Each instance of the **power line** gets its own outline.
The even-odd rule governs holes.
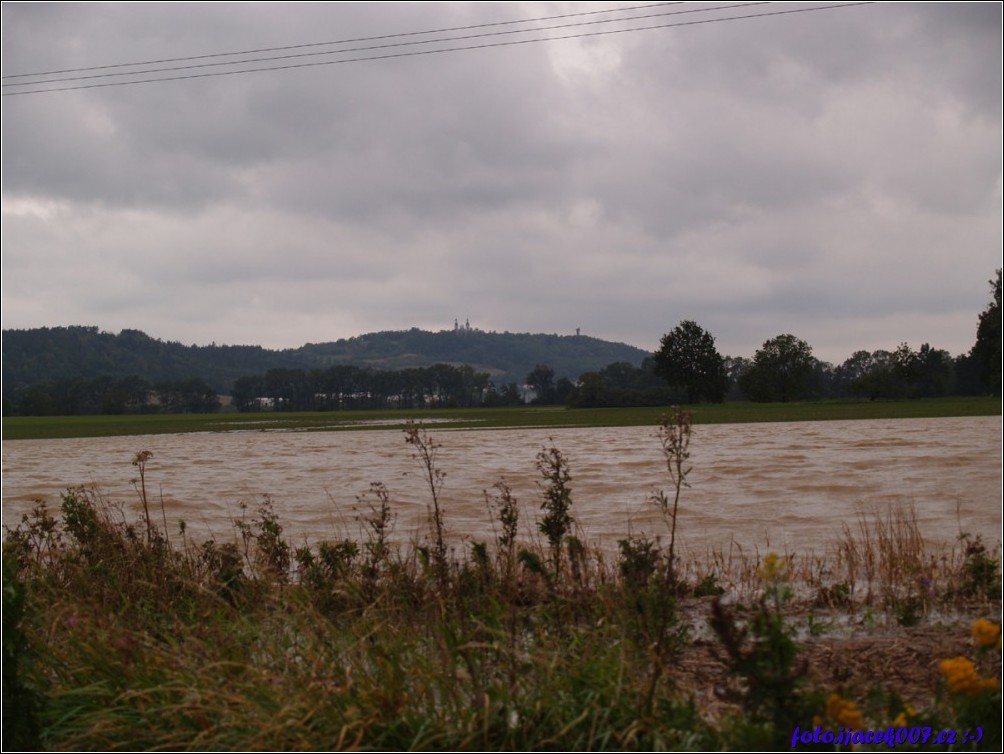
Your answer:
[[[30,73],[4,75],[3,79],[43,76],[126,67],[190,61],[219,57],[247,55],[324,46],[374,41],[427,34],[437,34],[525,23],[533,23],[575,17],[596,15],[605,13],[622,12],[683,4],[682,0],[675,2],[666,2],[622,8],[616,8],[527,19],[485,23],[472,25],[362,37],[350,38],[339,40],[226,52],[116,64]],[[235,61],[238,63],[251,61]]]
[[[7,97],[54,92],[59,92],[215,77],[261,72],[298,69],[348,63],[390,59],[528,44],[532,43],[602,36],[640,31],[662,29],[795,14],[800,13],[845,8],[873,4],[873,0],[868,0],[861,2],[851,2],[828,5],[817,5],[808,7],[726,17],[677,22],[630,28],[598,31],[547,37],[486,43],[428,50],[411,51],[316,62],[310,62],[227,71],[222,71],[126,81],[110,82],[12,92],[5,92],[0,96]],[[51,82],[31,82],[23,85],[42,84]]]
[[[224,61],[122,72],[95,74],[26,82],[4,83],[2,87],[46,85],[71,81],[89,80],[125,76],[134,76],[188,70],[322,56],[422,45],[445,42],[458,42],[472,39],[549,31],[566,28],[642,20],[659,17],[770,4],[767,0],[760,0],[756,2],[748,2],[694,9],[649,14],[624,18],[605,19],[596,21],[582,21],[528,29],[510,30],[441,38],[348,48],[330,51],[299,53],[261,58],[254,58],[238,61]]]

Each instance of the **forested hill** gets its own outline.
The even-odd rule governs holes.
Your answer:
[[[374,333],[328,343],[308,344],[296,351],[299,356],[307,358],[313,365],[323,367],[339,364],[349,364],[395,370],[441,363],[469,365],[479,371],[487,372],[496,383],[522,383],[535,366],[542,364],[552,367],[556,378],[566,377],[574,381],[584,372],[598,370],[614,362],[627,362],[637,366],[652,354],[632,346],[580,335],[500,333],[461,327],[451,331],[430,332],[417,329]]]
[[[155,339],[138,330],[124,330],[116,335],[88,326],[75,326],[2,331],[2,382],[6,387],[85,377],[107,376],[120,378],[134,375],[152,383],[195,377],[203,378],[219,393],[229,393],[235,378],[264,373],[273,368],[321,369],[335,365],[352,365],[394,370],[442,363],[465,364],[490,374],[497,383],[522,382],[537,364],[546,364],[554,370],[555,378],[577,379],[582,373],[599,369],[614,362],[628,362],[638,367],[651,354],[632,346],[584,336],[485,332],[465,327],[435,333],[416,329],[374,333],[328,343],[308,344],[299,348],[275,351],[256,346],[191,346]]]
[[[138,330],[124,330],[117,334],[102,332],[91,325],[20,330],[4,330],[2,334],[2,381],[5,388],[14,385],[34,385],[51,381],[107,376],[118,379],[135,375],[150,383],[198,377],[203,379],[218,392],[227,393],[234,379],[245,374],[263,372],[276,367],[303,367],[303,363],[295,362],[288,352],[269,351],[259,346],[191,346],[155,339]]]

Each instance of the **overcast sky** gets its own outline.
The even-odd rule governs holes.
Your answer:
[[[355,48],[641,16],[639,20],[345,53],[342,59],[671,24],[669,28],[244,74],[3,97],[2,316],[4,329],[81,324],[112,332],[134,327],[162,340],[292,347],[382,330],[452,328],[455,317],[486,330],[592,335],[652,350],[679,321],[692,318],[715,336],[722,354],[750,357],[767,338],[789,332],[809,342],[817,357],[839,364],[855,350],[929,344],[958,355],[973,346],[978,315],[990,299],[988,281],[1002,262],[1001,4],[876,4],[737,20],[702,21],[811,6],[764,4],[708,12],[727,3],[681,4],[341,45]],[[3,75],[13,75],[299,45],[633,7],[631,3],[267,4],[3,4]],[[241,60],[231,56],[61,74],[60,78]],[[330,62],[336,55],[256,62],[243,68]],[[243,56],[257,58],[327,52],[339,46],[314,46]],[[216,66],[140,74],[152,78],[236,70]],[[59,82],[48,87],[77,87],[123,80],[110,77]],[[39,79],[4,79],[4,93],[41,88],[8,84]]]

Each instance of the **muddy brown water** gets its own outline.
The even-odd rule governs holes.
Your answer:
[[[691,445],[689,487],[681,494],[679,540],[692,553],[734,546],[790,552],[822,551],[839,537],[844,523],[855,526],[859,513],[905,504],[914,507],[926,540],[949,544],[963,531],[982,534],[989,544],[1001,539],[1002,466],[1001,417],[955,418],[812,422],[696,426]],[[295,545],[361,534],[360,516],[367,508],[358,500],[374,481],[386,484],[396,516],[395,538],[405,542],[426,532],[429,491],[420,466],[398,431],[291,432],[263,431],[77,439],[5,441],[2,450],[3,523],[10,528],[40,499],[57,509],[61,493],[70,487],[87,486],[109,501],[121,503],[130,518],[141,515],[134,455],[143,449],[154,453],[146,468],[147,489],[158,524],[164,511],[172,537],[183,519],[190,537],[223,539],[236,536],[233,522],[246,502],[249,517],[267,494],[287,534]],[[535,531],[541,498],[535,455],[553,443],[569,461],[573,511],[585,540],[608,548],[629,534],[666,535],[666,524],[649,499],[655,489],[673,490],[655,431],[652,427],[438,431],[431,425],[428,434],[440,446],[436,464],[446,475],[440,496],[449,532],[455,541],[493,538],[484,492],[503,477],[522,506],[521,530],[528,538]]]

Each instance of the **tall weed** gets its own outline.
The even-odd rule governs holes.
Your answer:
[[[571,530],[574,520],[571,511],[572,504],[570,483],[571,477],[568,463],[559,449],[553,445],[549,448],[543,448],[536,457],[536,466],[543,479],[539,484],[542,490],[542,499],[541,508],[544,514],[538,525],[539,530],[546,538],[550,548],[553,574],[556,582],[560,580],[562,568],[562,546]]]

